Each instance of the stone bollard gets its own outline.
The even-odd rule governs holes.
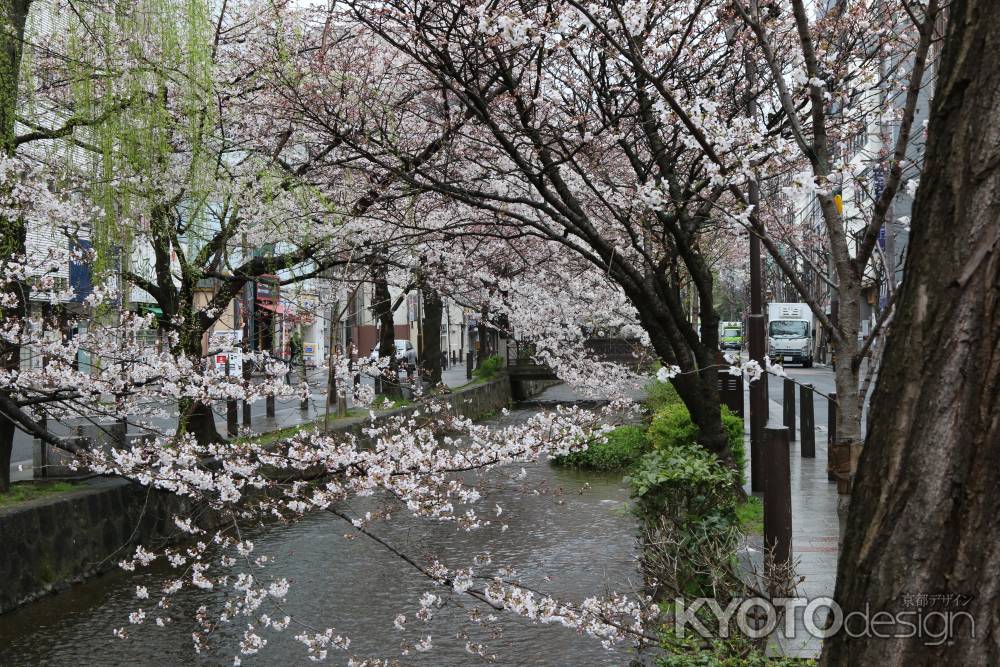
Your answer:
[[[836,400],[837,396],[836,392],[832,392],[829,396],[828,401],[828,420],[827,429],[828,433],[827,446],[827,467],[828,481],[836,481],[834,462],[834,446],[836,439],[837,405]]]
[[[788,428],[789,440],[795,442],[796,425],[795,384],[791,378],[785,378],[783,384],[783,424]]]
[[[788,429],[783,426],[768,425],[764,430],[765,459],[766,463],[764,486],[764,530],[765,572],[773,587],[783,590],[785,576],[789,574],[792,560],[792,521],[790,487],[790,471]]]
[[[336,409],[338,418],[346,417],[348,412],[347,405],[347,399],[345,395],[338,395],[337,398]]]
[[[800,386],[800,417],[801,439],[801,456],[804,458],[815,458],[815,424],[813,398],[813,386],[810,384]]]

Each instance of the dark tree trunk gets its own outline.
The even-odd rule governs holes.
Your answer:
[[[0,416],[0,493],[7,492],[10,487],[10,469],[13,439],[15,432],[15,424],[8,418]]]
[[[478,327],[478,334],[479,347],[476,366],[477,368],[481,366],[483,361],[493,353],[490,348],[489,331],[486,322],[489,312],[488,307],[484,306],[481,312]]]
[[[184,428],[185,432],[192,434],[201,445],[225,440],[218,431],[212,406],[198,401],[187,403],[181,407],[181,413],[188,415],[184,421]]]
[[[15,153],[15,121],[21,60],[23,49],[25,24],[31,0],[6,0],[0,4],[0,89],[0,149],[7,157]],[[1,218],[0,223],[0,262],[15,255],[23,255],[25,251],[26,228],[23,219]],[[9,490],[11,457],[15,426],[5,415],[0,416],[0,493]],[[25,297],[27,286],[17,284],[0,286],[6,291],[12,287],[17,294],[18,303],[12,308],[0,313],[0,324],[11,317],[16,320],[24,321],[27,305]],[[11,371],[20,367],[20,345],[0,341],[0,366]]]
[[[223,441],[224,437],[217,431],[212,405],[188,399],[182,399],[179,403],[179,417],[178,432],[189,433],[195,437],[200,445]],[[187,323],[185,330],[181,332],[180,348],[175,349],[175,354],[182,353],[200,366],[206,363],[202,350],[202,331]]]
[[[395,341],[395,331],[393,318],[392,301],[385,268],[381,268],[373,272],[374,296],[372,306],[373,316],[379,323],[379,342],[378,347],[379,359],[389,358],[389,367],[377,380],[376,386],[379,393],[393,397],[401,395],[399,384],[398,363],[396,358]]]
[[[442,372],[442,364],[440,335],[443,312],[443,303],[439,294],[432,288],[426,286],[422,289],[423,305],[423,320],[422,324],[423,338],[422,363],[426,379],[432,387],[436,386],[441,382]]]
[[[836,597],[845,610],[916,612],[914,595],[962,595],[974,598],[966,607],[937,603],[923,612],[967,612],[975,621],[975,639],[970,639],[971,625],[967,616],[954,617],[950,640],[934,646],[929,638],[850,639],[843,631],[825,642],[824,665],[996,665],[1000,663],[1000,423],[997,414],[1000,383],[1000,229],[997,219],[1000,183],[1000,18],[994,0],[955,0],[951,6],[929,127],[926,159],[916,201],[904,282],[871,407],[871,424],[859,467],[839,566]]]

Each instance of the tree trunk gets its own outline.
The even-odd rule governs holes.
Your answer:
[[[1000,393],[1000,226],[997,221],[1000,153],[1000,15],[993,0],[956,0],[952,3],[929,126],[926,160],[916,200],[906,272],[871,407],[872,419],[852,497],[835,596],[845,611],[919,612],[920,601],[911,596],[927,595],[922,613],[952,614],[948,642],[930,637],[851,639],[843,630],[825,642],[824,665],[878,665],[885,667],[919,664],[1000,665],[1000,514],[1000,423],[996,409]],[[934,595],[966,595],[967,604],[934,603]],[[930,631],[939,631],[943,617],[938,615]]]
[[[381,268],[373,272],[374,296],[372,306],[373,316],[379,322],[380,332],[378,350],[380,359],[389,358],[389,366],[376,380],[377,391],[387,396],[397,397],[401,395],[395,345],[395,333],[392,306],[392,301],[385,269]]]
[[[184,400],[181,404],[180,410],[182,415],[181,426],[184,432],[192,434],[201,445],[223,441],[224,439],[217,429],[212,405],[196,401]]]
[[[433,388],[441,383],[442,375],[442,363],[440,337],[441,326],[443,314],[443,301],[435,289],[426,286],[422,288],[423,306],[423,320],[422,324],[423,334],[422,365],[426,379]]]
[[[19,78],[26,20],[31,0],[4,0],[0,6],[0,90],[0,148],[7,157],[15,153],[15,120],[19,87]],[[5,217],[0,220],[0,256],[2,260],[25,253],[26,226],[23,219],[9,219]],[[0,416],[0,492],[9,491],[11,457],[15,426],[5,415]],[[0,313],[0,324],[10,317],[23,323],[27,310],[26,285],[17,284],[0,286],[4,291],[11,289],[16,292],[18,302],[14,308]],[[21,345],[0,341],[0,367],[15,371],[20,367]]]
[[[203,445],[216,442],[222,442],[225,438],[217,431],[212,405],[188,399],[182,399],[179,403],[179,416],[178,433],[189,433],[194,435],[199,444]],[[202,345],[203,332],[188,324],[186,329],[181,332],[180,347],[175,350],[175,354],[183,354],[193,361],[198,367],[202,367],[206,362],[203,356]]]
[[[860,378],[857,366],[853,363],[860,351],[858,336],[860,330],[861,308],[862,296],[860,282],[853,277],[841,279],[839,293],[840,305],[838,315],[838,329],[843,338],[834,344],[836,359],[834,373],[838,398],[837,413],[837,441],[843,443],[856,443],[861,441],[861,411],[857,397],[860,387]],[[847,275],[851,269],[846,265],[838,275]]]
[[[485,359],[492,355],[492,351],[490,347],[489,332],[486,321],[489,315],[489,307],[484,305],[481,311],[478,326],[478,332],[479,350],[478,350],[476,367],[479,368]]]

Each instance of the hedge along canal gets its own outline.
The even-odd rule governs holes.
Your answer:
[[[404,642],[413,643],[431,634],[435,647],[431,652],[401,657],[402,664],[465,665],[478,660],[466,653],[466,642],[484,642],[502,665],[621,665],[628,661],[627,650],[607,651],[596,641],[559,626],[534,626],[501,612],[489,621],[491,610],[479,606],[484,622],[469,622],[470,601],[444,596],[448,602],[428,625],[413,619],[420,595],[434,587],[395,556],[367,538],[345,539],[349,527],[332,515],[316,514],[295,525],[265,530],[255,536],[256,552],[271,554],[278,560],[267,569],[269,575],[288,577],[293,583],[286,610],[322,627],[331,626],[351,638],[355,654],[391,657],[400,653]],[[450,566],[468,566],[476,555],[490,553],[494,564],[513,568],[525,584],[571,601],[612,589],[634,588],[640,581],[635,563],[636,526],[626,509],[627,493],[619,474],[603,475],[556,468],[542,462],[521,468],[490,471],[480,483],[485,493],[484,506],[501,505],[510,530],[456,531],[454,526],[399,516],[380,526],[380,534],[405,552],[422,557],[432,553]],[[0,665],[91,663],[96,655],[105,665],[229,664],[245,627],[223,628],[208,654],[194,656],[189,627],[179,624],[160,629],[150,624],[128,627],[132,637],[125,641],[112,637],[113,629],[128,624],[127,615],[138,607],[134,589],[139,585],[154,587],[172,574],[164,569],[143,575],[116,571],[0,617]],[[255,661],[259,664],[308,664],[303,648],[289,636],[269,635],[270,643]],[[212,592],[189,590],[173,603],[192,609],[221,604]],[[488,422],[501,426],[526,419],[538,410],[517,408],[508,415]],[[349,505],[357,513],[378,505],[385,499],[369,499]],[[401,612],[410,618],[403,633],[393,628],[393,619]],[[331,653],[331,664],[346,664],[346,656]]]

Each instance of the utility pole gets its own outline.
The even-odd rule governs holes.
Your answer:
[[[755,180],[750,182],[748,195],[750,205],[754,207],[750,217],[752,228],[750,234],[750,312],[748,324],[749,351],[750,359],[757,362],[761,369],[765,368],[764,356],[766,351],[765,326],[763,310],[760,237],[756,234],[760,224],[757,212],[759,201],[759,186]],[[764,490],[763,477],[764,473],[763,448],[764,429],[768,421],[767,376],[765,372],[756,382],[750,383],[751,481],[751,491],[756,493]]]

